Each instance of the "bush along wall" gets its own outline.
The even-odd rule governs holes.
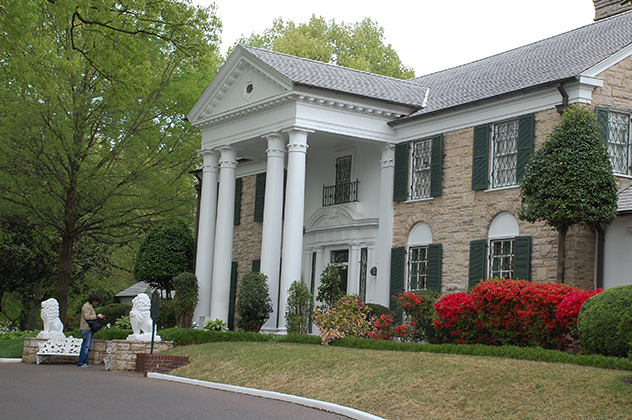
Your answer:
[[[573,349],[578,341],[577,316],[583,304],[590,298],[600,293],[602,289],[589,291],[566,285],[554,283],[534,283],[522,280],[490,279],[480,283],[469,293],[452,293],[440,297],[422,292],[404,292],[395,297],[406,315],[403,324],[395,327],[391,316],[384,314],[373,321],[371,338],[384,340],[395,339],[402,341],[437,343],[503,345],[526,347],[535,346],[548,349],[565,350]]]

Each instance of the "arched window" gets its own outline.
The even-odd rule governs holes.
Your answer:
[[[519,236],[519,226],[515,217],[511,213],[503,212],[495,217],[489,228],[487,239],[475,240],[470,242],[469,281],[469,288],[473,287],[482,280],[489,278],[505,278],[530,280],[531,268],[531,236]]]
[[[405,290],[409,291],[430,289],[441,292],[441,255],[442,249],[440,244],[432,244],[432,233],[429,227],[426,223],[420,222],[414,226],[409,235],[407,245],[407,270]]]

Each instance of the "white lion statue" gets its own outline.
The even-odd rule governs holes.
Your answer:
[[[130,312],[130,322],[132,327],[133,333],[127,337],[127,340],[134,341],[151,341],[152,328],[153,324],[150,313],[151,303],[149,296],[145,293],[141,293],[135,297],[132,301],[133,308]],[[154,341],[160,341],[161,339],[159,335],[154,335]]]
[[[65,339],[65,336],[63,332],[64,327],[59,317],[59,305],[56,299],[51,298],[42,302],[41,303],[41,315],[44,325],[43,329],[37,336],[37,338],[50,339]]]

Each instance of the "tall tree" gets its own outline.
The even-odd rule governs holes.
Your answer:
[[[220,23],[212,8],[192,7],[190,0],[3,0],[0,10],[0,210],[26,216],[30,225],[54,234],[50,238],[57,254],[56,298],[59,302],[62,321],[66,319],[67,295],[73,281],[72,271],[75,246],[79,238],[89,236],[105,244],[119,241],[139,230],[145,231],[154,220],[173,213],[188,213],[195,206],[188,172],[197,160],[195,151],[199,141],[181,114],[189,109],[215,73],[219,64],[217,51]]]
[[[600,136],[595,114],[584,105],[575,105],[568,108],[542,146],[534,153],[525,170],[521,184],[521,193],[522,205],[518,212],[519,218],[530,222],[544,221],[558,232],[558,248],[557,281],[563,284],[566,250],[565,246],[567,230],[572,226],[581,223],[592,227],[600,223],[610,223],[615,219],[617,212],[617,188],[607,150]]]
[[[407,79],[415,77],[414,70],[403,65],[397,53],[390,44],[385,44],[384,31],[377,23],[368,18],[349,26],[344,23],[337,24],[334,19],[328,22],[323,18],[313,15],[308,23],[301,23],[297,25],[291,21],[284,22],[281,18],[274,19],[272,27],[259,34],[252,33],[249,38],[241,38],[238,43],[288,54],[396,78]]]

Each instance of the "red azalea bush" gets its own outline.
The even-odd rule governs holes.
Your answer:
[[[547,348],[560,348],[566,345],[566,336],[568,332],[568,325],[558,322],[556,316],[557,307],[568,294],[578,289],[567,285],[552,283],[534,283],[522,280],[492,279],[480,283],[472,291],[472,297],[480,315],[478,325],[481,330],[486,344],[529,346],[541,346]]]
[[[468,293],[453,293],[441,297],[435,304],[435,308],[439,319],[434,321],[434,325],[438,332],[443,342],[462,344],[467,342],[471,342],[473,336],[477,335],[476,321],[477,311],[472,298]]]
[[[576,329],[577,315],[582,304],[590,297],[602,290],[587,291],[571,286],[554,283],[534,283],[521,280],[491,279],[482,282],[475,287],[470,294],[458,293],[444,296],[435,305],[439,319],[434,323],[445,342],[464,343],[479,343],[493,345],[539,346],[551,349],[563,349],[572,345],[577,336]]]
[[[377,340],[390,340],[397,335],[393,328],[393,316],[384,314],[382,314],[373,322],[374,330],[368,333],[369,338]]]

